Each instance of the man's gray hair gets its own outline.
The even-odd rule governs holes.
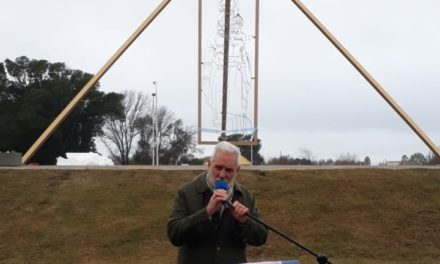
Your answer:
[[[237,158],[237,165],[241,164],[240,163],[240,155],[241,157],[240,149],[236,146],[226,141],[222,141],[218,143],[217,144],[214,149],[213,153],[211,157],[211,161],[215,159],[216,155],[219,151],[228,153],[235,154]]]

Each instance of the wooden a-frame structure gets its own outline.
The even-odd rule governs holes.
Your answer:
[[[156,8],[115,53],[93,77],[79,92],[69,103],[59,115],[52,122],[22,157],[22,164],[26,164],[38,150],[47,140],[79,103],[110,68],[122,55],[171,1],[172,0],[163,0]],[[436,156],[440,158],[440,150],[422,130],[398,104],[372,76],[351,54],[330,32],[308,9],[300,0],[291,0],[300,10],[320,31],[339,51],[381,96],[427,146]],[[258,8],[260,0],[256,0]]]

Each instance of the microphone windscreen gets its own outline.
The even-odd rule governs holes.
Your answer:
[[[228,183],[226,181],[220,180],[216,180],[215,183],[214,187],[216,190],[219,189],[223,189],[227,191],[228,191]]]

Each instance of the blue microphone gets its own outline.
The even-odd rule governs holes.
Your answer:
[[[214,184],[214,189],[217,190],[222,189],[226,191],[228,191],[229,187],[227,182],[223,180],[216,180]],[[232,207],[232,205],[230,201],[224,201],[223,204],[226,207],[224,208]]]
[[[228,183],[226,181],[222,180],[216,180],[214,184],[214,188],[215,190],[222,189],[228,191]]]

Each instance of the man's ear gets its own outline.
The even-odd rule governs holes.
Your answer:
[[[237,167],[237,172],[236,172],[237,174],[240,170],[240,166]]]

